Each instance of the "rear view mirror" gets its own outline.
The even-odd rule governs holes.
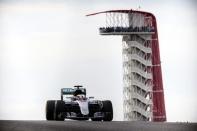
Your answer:
[[[93,99],[95,98],[91,96],[90,98],[89,96],[89,99]]]

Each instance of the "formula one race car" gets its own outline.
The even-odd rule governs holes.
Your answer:
[[[76,88],[65,88],[61,89],[61,100],[48,100],[46,104],[46,119],[49,120],[64,121],[64,119],[83,120],[87,120],[91,119],[93,121],[112,121],[113,117],[113,109],[111,101],[107,100],[103,101],[99,100],[94,100],[94,98],[92,97],[86,97],[86,89],[81,86],[73,86]]]

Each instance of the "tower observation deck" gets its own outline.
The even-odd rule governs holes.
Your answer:
[[[157,28],[156,19],[154,15],[148,12],[139,11],[131,10],[111,10],[90,14],[86,16],[90,16],[104,13],[106,16],[106,27],[100,27],[99,30],[100,35],[122,35],[122,40],[123,70],[123,102],[124,120],[133,121],[137,120],[150,121],[166,121],[166,117],[162,77],[160,57],[158,35]]]

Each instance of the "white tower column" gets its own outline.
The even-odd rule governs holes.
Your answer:
[[[130,34],[132,35],[127,35],[123,36],[123,52],[122,50],[123,56],[123,90],[124,108],[123,106],[124,112],[124,120],[129,121],[143,120],[147,121],[151,120],[152,116],[152,100],[151,96],[152,90],[152,73],[151,69],[152,67],[151,56],[152,52],[151,47],[151,34],[145,34],[147,35],[139,34]]]

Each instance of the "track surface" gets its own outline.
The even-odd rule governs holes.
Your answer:
[[[18,121],[4,120],[0,120],[0,131],[197,131],[197,123],[163,123],[143,122],[125,122],[114,121],[112,122],[102,122],[82,121],[33,121]]]

